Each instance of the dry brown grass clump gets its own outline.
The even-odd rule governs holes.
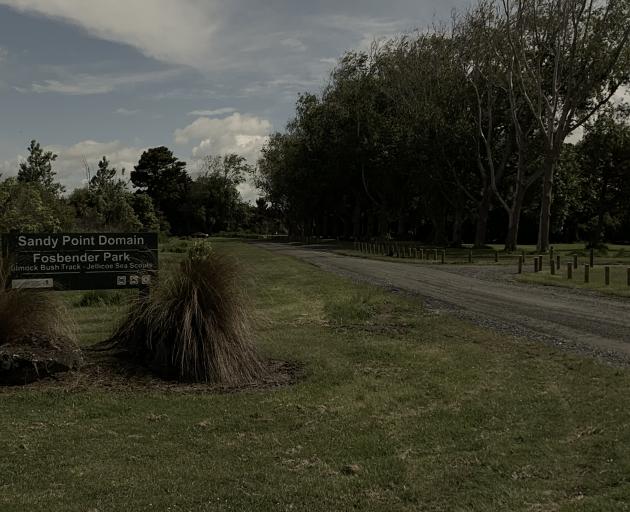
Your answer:
[[[126,319],[112,338],[115,346],[123,349],[135,359],[147,365],[161,375],[189,382],[206,382],[235,385],[251,382],[263,376],[264,368],[254,348],[250,310],[239,282],[239,267],[233,258],[215,253],[202,245],[196,245],[174,274],[162,280],[152,291],[149,297],[141,299],[133,306]]]
[[[8,277],[8,262],[0,258],[0,345],[34,335],[43,336],[53,339],[61,339],[76,342],[75,327],[64,305],[49,291],[23,290],[6,288]]]
[[[0,385],[22,385],[62,372],[79,368],[84,360],[76,342],[74,324],[70,318],[66,309],[51,291],[33,290],[7,289],[8,270],[6,261],[0,260]]]

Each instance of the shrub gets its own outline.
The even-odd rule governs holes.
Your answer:
[[[150,296],[139,299],[113,337],[114,346],[121,348],[133,358],[162,375],[186,381],[219,383],[230,385],[238,385],[260,378],[264,373],[264,368],[253,346],[251,320],[248,305],[238,281],[239,267],[233,259],[197,245],[191,249],[178,270],[161,281],[154,287]]]

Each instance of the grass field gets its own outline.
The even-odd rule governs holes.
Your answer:
[[[215,245],[240,257],[247,271],[247,281],[259,318],[260,348],[266,356],[305,363],[307,376],[292,387],[227,394],[119,391],[100,387],[79,391],[33,388],[0,390],[0,511],[21,511],[267,510],[480,511],[583,511],[628,510],[630,493],[630,372],[522,340],[509,339],[448,317],[426,313],[416,301],[326,274],[312,266],[241,243],[219,240]],[[107,337],[124,306],[75,307],[82,294],[65,295],[85,344]],[[180,253],[162,252],[161,263],[176,261]]]
[[[585,273],[584,264],[579,265],[577,269],[572,269],[572,278],[568,280],[567,275],[566,265],[563,266],[552,276],[549,270],[549,266],[546,261],[542,272],[527,272],[518,277],[519,281],[528,283],[577,289],[591,290],[606,294],[624,297],[630,297],[630,287],[628,284],[628,270],[630,264],[624,265],[610,265],[610,283],[606,286],[605,277],[605,266],[601,265],[597,265],[589,269],[589,283],[585,282]]]

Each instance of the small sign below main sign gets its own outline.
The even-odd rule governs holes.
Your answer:
[[[156,274],[158,269],[158,238],[156,233],[80,233],[30,234],[17,233],[3,236],[3,253],[10,261],[10,279],[8,285],[15,288],[52,288],[61,290],[84,289],[132,288],[147,287],[151,282],[151,276]]]

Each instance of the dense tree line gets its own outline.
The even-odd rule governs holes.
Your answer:
[[[571,241],[580,238],[598,244],[603,238],[626,239],[630,221],[626,197],[630,192],[627,117],[622,109],[608,109],[611,97],[630,81],[630,2],[626,0],[521,0],[482,0],[475,8],[453,19],[452,24],[375,43],[369,51],[349,52],[340,59],[327,86],[318,94],[303,93],[297,101],[295,115],[284,132],[271,135],[257,167],[257,182],[268,202],[282,214],[291,233],[360,238],[389,236],[458,245],[465,241],[480,246],[499,239],[512,251],[519,240],[536,241],[540,250],[546,251],[551,239]],[[586,136],[577,145],[567,144],[568,135],[583,127]]]
[[[226,231],[247,230],[268,233],[280,230],[275,213],[262,198],[253,206],[243,202],[237,187],[251,171],[244,158],[234,154],[206,158],[194,178],[188,173],[185,163],[176,158],[167,147],[158,147],[145,150],[128,177],[125,170],[112,167],[108,159],[104,156],[93,171],[85,162],[86,184],[67,195],[57,180],[54,165],[57,155],[43,149],[38,142],[32,141],[28,149],[29,154],[26,160],[20,163],[17,176],[0,181],[0,234],[16,230],[31,232],[44,232],[66,230],[93,231],[158,231],[185,236],[199,232],[210,234]]]

